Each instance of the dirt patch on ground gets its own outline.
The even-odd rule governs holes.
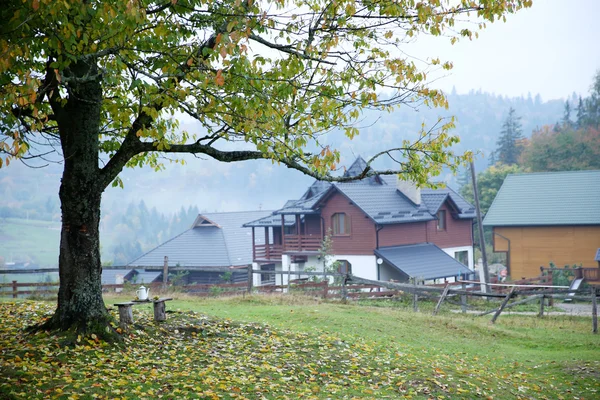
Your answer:
[[[583,303],[555,303],[555,306],[564,310],[567,315],[582,316],[592,316],[592,305]]]

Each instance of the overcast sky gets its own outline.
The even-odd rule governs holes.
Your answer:
[[[507,23],[495,22],[482,31],[479,38],[472,41],[464,40],[453,46],[439,38],[418,38],[419,56],[439,55],[440,59],[452,61],[455,66],[450,74],[434,84],[449,92],[454,85],[458,93],[468,93],[471,89],[511,96],[540,94],[544,101],[570,96],[572,91],[587,97],[594,73],[600,68],[600,0],[533,0],[533,6],[507,17]]]

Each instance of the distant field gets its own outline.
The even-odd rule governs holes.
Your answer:
[[[0,256],[6,261],[20,260],[29,259],[43,267],[52,266],[56,266],[58,261],[60,230],[60,223],[45,221],[8,218],[6,219],[0,219]]]

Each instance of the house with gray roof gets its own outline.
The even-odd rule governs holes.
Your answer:
[[[240,267],[246,267],[252,264],[252,251],[253,245],[252,230],[241,226],[247,221],[265,218],[272,214],[272,211],[245,211],[235,212],[204,213],[198,216],[189,229],[169,240],[130,262],[128,266],[147,273],[162,272],[166,256],[169,267],[177,267],[177,271],[185,271],[184,283],[214,284],[222,282],[223,268],[230,268],[232,272],[232,281],[237,282],[247,281],[247,275],[246,270],[239,272],[235,270]],[[260,244],[262,239],[256,238],[255,243]]]
[[[594,256],[600,244],[600,170],[580,171],[550,172],[508,175],[504,181],[484,219],[483,225],[493,228],[493,241],[494,251],[507,253],[508,273],[513,278],[540,276],[540,266],[548,266],[551,262],[558,267],[578,265],[585,267],[595,266]]]
[[[324,263],[336,262],[343,270],[350,269],[354,275],[369,279],[406,281],[413,278],[421,281],[453,278],[473,273],[473,244],[472,225],[476,209],[450,188],[434,189],[421,189],[394,176],[375,175],[359,180],[341,183],[315,181],[298,200],[286,202],[282,208],[265,217],[247,222],[244,226],[251,228],[254,240],[252,257],[256,268],[268,271],[302,270],[306,268],[324,269]],[[367,167],[366,162],[359,156],[345,172],[346,177],[361,176]],[[325,258],[321,250],[325,236],[331,238],[331,246]],[[286,274],[278,275],[278,283],[285,283]],[[255,284],[262,284],[258,277]]]

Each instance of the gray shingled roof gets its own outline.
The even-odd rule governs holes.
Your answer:
[[[340,183],[335,185],[335,187],[378,224],[390,224],[433,220],[435,217],[429,213],[424,203],[418,208],[407,198],[397,190],[395,186],[388,185],[370,184],[366,185],[357,181],[356,183]]]
[[[466,266],[458,261],[435,245],[430,243],[422,243],[413,245],[386,247],[375,250],[375,254],[380,257],[388,264],[396,268],[409,277],[426,280],[443,278],[472,273]]]
[[[383,176],[381,177],[371,177],[353,182],[333,183],[315,180],[299,200],[286,202],[283,208],[274,212],[274,216],[270,216],[258,221],[247,222],[245,226],[263,227],[270,226],[280,226],[281,222],[276,215],[287,214],[318,214],[321,201],[329,195],[332,191],[336,190],[343,194],[378,224],[391,224],[427,221],[436,219],[436,213],[443,203],[448,199],[455,204],[458,209],[458,218],[470,219],[475,217],[475,208],[450,188],[436,189],[421,189],[422,203],[417,207],[403,194],[396,187],[396,177]],[[343,176],[354,176],[361,173],[366,166],[366,162],[359,156],[346,171]],[[293,220],[288,224],[293,226]]]
[[[459,210],[458,218],[465,219],[470,219],[475,218],[476,214],[475,207],[468,202],[461,196],[449,187],[434,189],[425,188],[421,190],[421,195],[423,202],[427,205],[429,212],[436,213],[443,202],[439,203],[441,196],[447,195],[452,200]]]
[[[101,284],[115,284],[117,283],[116,279],[117,275],[121,275],[124,279],[127,275],[133,275],[135,270],[133,269],[111,269],[103,268],[101,276]]]
[[[600,225],[600,170],[594,171],[577,171],[522,174],[508,175],[486,215],[482,225],[488,226],[532,226],[555,225]]]
[[[189,229],[138,258],[128,264],[129,266],[154,267],[161,267],[164,262],[164,256],[169,256],[169,266],[202,266],[211,267],[249,265],[252,261],[252,243],[251,230],[242,226],[245,222],[258,219],[269,215],[272,211],[250,211],[246,212],[216,213],[203,213],[202,215],[220,226],[202,226]],[[257,236],[257,243],[260,243],[261,238]]]
[[[281,214],[273,214],[254,221],[248,222],[243,225],[245,227],[270,227],[274,226],[279,227],[281,226]],[[291,215],[284,215],[284,220],[285,226],[294,226],[295,222],[295,216]]]
[[[130,281],[135,283],[138,284],[142,284],[142,283],[146,284],[158,281],[158,278],[162,275],[162,271],[152,271],[136,270],[137,274],[136,274],[129,279]]]

